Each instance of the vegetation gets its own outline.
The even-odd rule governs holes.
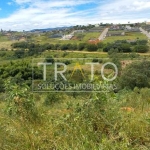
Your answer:
[[[144,53],[149,51],[148,42],[147,40],[138,40],[129,42],[125,40],[119,40],[117,41],[113,42],[115,43],[107,43],[107,44],[103,49],[103,51],[107,52],[111,50],[112,49],[117,49],[119,53],[120,52],[126,52],[124,53],[129,52],[133,52]]]
[[[127,88],[134,89],[135,87],[142,88],[146,87],[150,87],[150,69],[147,68],[150,68],[150,61],[143,61],[141,62],[135,62],[130,65],[124,70],[120,79],[121,81],[121,85],[124,89],[125,87]]]
[[[148,41],[139,37],[136,41],[129,42],[125,39],[108,42],[100,42],[94,45],[86,41],[100,33],[95,33],[82,36],[78,35],[81,41],[79,43],[66,41],[64,42],[47,42],[45,35],[50,37],[49,33],[45,33],[38,38],[46,41],[38,43],[34,41],[30,42],[14,42],[11,46],[12,51],[2,48],[0,52],[0,149],[5,150],[66,150],[78,149],[85,150],[149,150],[150,148],[150,63],[149,48]],[[34,80],[37,84],[43,77],[43,68],[37,65],[37,59],[41,62],[55,63],[56,58],[64,58],[63,62],[70,68],[67,73],[69,78],[74,69],[73,61],[66,58],[90,58],[91,62],[99,64],[100,68],[106,62],[112,62],[116,64],[119,72],[116,80],[112,82],[105,81],[99,76],[100,70],[99,66],[94,68],[94,80],[89,82],[96,84],[101,85],[100,94],[93,87],[88,91],[76,92],[76,90],[68,93],[60,90],[59,86],[54,88],[54,92],[37,92],[33,92],[32,79],[34,72]],[[76,74],[73,74],[73,80],[72,84],[79,80],[83,83],[87,82],[83,77],[77,73],[82,71],[87,78],[90,79],[90,72],[91,68],[84,65],[84,60],[81,59],[81,64],[82,70],[78,67]],[[114,74],[112,67],[108,65],[105,69],[105,76],[110,77]],[[75,26],[74,29],[83,29],[87,30],[94,27],[90,24],[87,29],[85,26]],[[49,76],[53,76],[52,72],[48,71]],[[142,53],[148,52],[146,54],[137,54],[137,52]],[[32,61],[34,57],[35,61]],[[62,69],[60,66],[58,69]]]

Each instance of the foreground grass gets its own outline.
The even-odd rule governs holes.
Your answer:
[[[10,117],[6,115],[3,111],[5,107],[5,102],[0,103],[1,112],[0,119],[0,148],[6,150],[38,150],[52,150],[56,149],[63,150],[65,149],[70,150],[74,149],[85,150],[89,150],[93,149],[102,150],[148,150],[150,147],[150,127],[149,129],[150,121],[150,112],[149,105],[150,101],[149,97],[150,89],[136,89],[133,91],[123,91],[117,94],[111,93],[104,93],[98,94],[94,93],[81,95],[82,96],[76,95],[77,96],[61,94],[61,100],[49,106],[43,104],[44,96],[36,95],[36,102],[40,115],[40,120],[32,123],[27,121],[22,118],[14,117]]]

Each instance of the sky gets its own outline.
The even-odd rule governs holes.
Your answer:
[[[0,29],[7,30],[11,30],[20,31],[24,30],[27,31],[33,29],[37,29],[50,28],[66,26],[79,25],[95,24],[102,23],[118,23],[139,22],[150,21],[150,0],[0,0]]]

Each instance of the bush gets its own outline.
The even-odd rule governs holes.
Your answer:
[[[69,48],[67,44],[62,44],[60,48],[62,49],[60,50],[68,50]]]
[[[2,80],[0,77],[0,92],[4,92],[5,89],[4,84],[3,78]]]
[[[55,61],[53,57],[54,56],[48,56],[45,58],[45,62],[50,63],[54,63]]]
[[[125,69],[122,74],[120,78],[120,84],[122,88],[126,88],[125,87],[130,89],[134,89],[135,87],[142,88],[146,87],[150,87],[150,61],[143,61],[141,62],[134,62],[125,68]]]
[[[99,62],[99,59],[97,58],[95,58],[91,61],[94,62]]]
[[[49,93],[46,97],[44,103],[44,105],[48,106],[46,105],[52,105],[57,102],[60,101],[61,95],[60,97],[59,93]]]
[[[136,47],[135,45],[134,51],[140,53],[144,53],[148,52],[149,48],[147,45],[137,45]]]
[[[25,55],[25,50],[23,49],[21,50],[17,50],[14,52],[14,56],[18,58],[23,58]]]
[[[137,44],[141,45],[145,45],[149,42],[146,40],[139,40],[138,39]]]
[[[130,49],[131,45],[127,43],[123,44],[121,44],[121,51],[124,52],[131,52],[131,47]]]
[[[18,86],[18,85],[12,82],[12,80],[10,80],[5,83],[7,97],[6,99],[7,105],[6,109],[6,113],[11,116],[17,117],[23,121],[37,121],[37,119],[39,119],[38,111],[37,111],[33,97],[33,95],[30,91],[30,89],[27,85],[23,84]]]
[[[97,42],[97,47],[100,49],[104,47],[104,43],[100,42],[98,44]]]
[[[98,49],[98,47],[96,45],[92,44],[87,44],[86,47],[88,51],[97,51]]]
[[[82,50],[85,49],[86,45],[86,43],[79,43],[78,48],[78,50]]]

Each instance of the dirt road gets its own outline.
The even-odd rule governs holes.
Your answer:
[[[148,37],[149,40],[150,38],[150,33],[149,33],[145,30],[140,27],[140,29],[139,27],[140,31]]]
[[[105,28],[104,31],[103,31],[98,39],[101,41],[104,40],[104,39],[106,36],[109,28]]]

